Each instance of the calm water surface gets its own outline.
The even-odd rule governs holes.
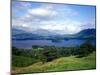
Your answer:
[[[71,39],[69,40],[63,40],[59,42],[52,42],[52,40],[13,40],[12,42],[12,46],[19,48],[32,48],[32,45],[47,46],[51,46],[64,47],[71,47],[78,46],[85,42],[85,40],[75,39]],[[95,43],[94,39],[93,42]]]

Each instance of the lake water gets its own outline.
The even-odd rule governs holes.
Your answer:
[[[70,39],[68,40],[63,40],[59,42],[52,42],[52,40],[13,40],[12,42],[12,46],[19,48],[32,48],[33,45],[46,46],[52,46],[65,47],[71,47],[78,46],[85,42],[85,40],[75,39]],[[92,41],[95,45],[95,40],[93,40]]]

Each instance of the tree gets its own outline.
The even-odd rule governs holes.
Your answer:
[[[81,45],[77,51],[78,57],[82,57],[86,56],[91,53],[95,50],[95,48],[92,44],[91,41],[87,40],[86,42]]]

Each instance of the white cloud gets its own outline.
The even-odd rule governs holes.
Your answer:
[[[55,11],[43,8],[37,8],[35,9],[31,9],[30,8],[29,13],[36,16],[55,16],[57,13]]]
[[[59,22],[51,21],[49,22],[43,22],[43,25],[40,25],[39,28],[50,31],[57,33],[64,34],[73,34],[79,32],[81,29],[82,31],[81,23],[79,22],[74,21],[72,22],[73,21],[65,22]]]
[[[82,28],[74,24],[75,25],[68,25],[67,28],[67,34],[69,32],[71,34],[78,33],[81,29],[82,31]]]
[[[58,31],[63,30],[64,30],[66,26],[64,25],[45,25],[40,27],[40,28],[47,30],[53,31],[58,30]]]
[[[18,16],[17,16],[16,12],[13,16],[12,14],[13,18],[12,16],[12,24],[13,28],[16,28],[24,30],[30,32],[32,32],[36,30],[42,29],[50,31],[55,33],[66,34],[73,34],[79,32],[79,31],[88,27],[90,26],[87,25],[87,21],[86,23],[78,21],[72,19],[72,17],[76,17],[80,14],[78,12],[65,5],[59,6],[55,4],[44,4],[40,6],[35,8],[31,8],[31,4],[29,3],[20,3],[20,5],[12,11],[14,12],[14,10],[18,10],[17,12],[21,13],[22,15]],[[88,24],[90,25],[93,25],[94,26],[93,22],[92,24]],[[23,12],[24,14],[22,14]],[[26,11],[23,11],[24,10]],[[18,17],[15,17],[16,16]]]
[[[31,8],[31,3],[27,2],[21,2],[13,1],[12,3],[14,7],[15,9],[20,10],[26,10],[30,8]],[[14,5],[15,5],[16,6],[14,6]]]
[[[86,28],[87,25],[84,24],[84,25],[81,23],[77,21],[68,20],[70,21],[67,20],[63,21],[57,21],[53,20],[47,21],[42,21],[38,22],[38,20],[36,17],[37,20],[35,20],[35,18],[29,18],[33,16],[31,16],[27,15],[23,17],[18,19],[18,18],[14,20],[12,20],[13,27],[24,30],[28,32],[33,32],[33,31],[41,29],[50,31],[51,32],[61,34],[72,34],[76,33],[85,28]],[[30,21],[30,19],[34,20],[32,21]],[[29,21],[27,21],[28,19]]]
[[[26,24],[22,24],[22,27],[26,27],[26,28],[30,26]]]

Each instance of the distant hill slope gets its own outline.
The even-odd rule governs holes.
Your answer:
[[[76,34],[67,36],[65,37],[69,38],[96,38],[96,29],[87,29],[83,30]]]
[[[34,32],[32,33],[21,30],[17,29],[12,29],[12,39],[15,40],[27,40],[32,39],[30,40],[43,39],[49,39],[54,40],[52,39],[57,40],[71,39],[74,38],[79,39],[92,38],[96,38],[96,29],[87,29],[83,30],[76,34],[70,35],[66,34],[66,35],[55,34],[47,31],[48,32],[45,31],[44,33],[43,29],[41,33]],[[43,31],[43,35],[42,33]]]

